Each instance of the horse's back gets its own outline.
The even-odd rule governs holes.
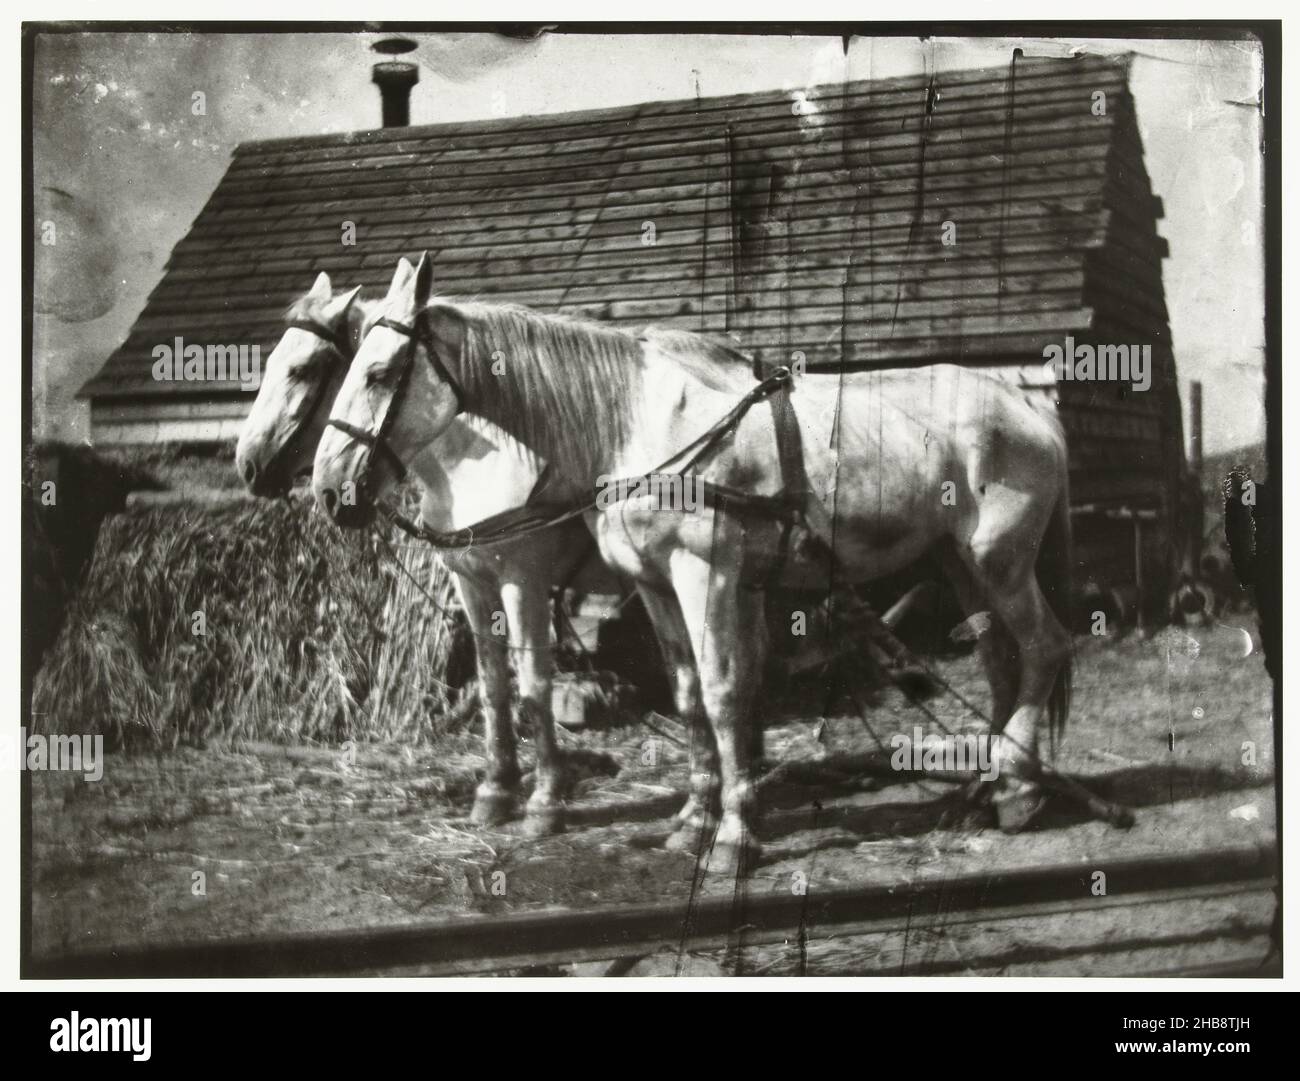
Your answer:
[[[820,385],[821,376],[800,379],[793,400],[799,415],[806,474],[819,503],[818,524],[827,531],[835,519],[838,546],[855,551],[862,568],[899,567],[942,535],[971,536],[993,501],[1008,495],[1014,503],[1052,506],[1064,473],[1064,445],[1059,423],[1051,412],[1034,406],[1019,386],[956,365],[864,372]]]
[[[1027,450],[1064,446],[1063,432],[1053,404],[1043,393],[983,371],[946,364],[855,373],[840,379],[827,375],[804,376],[797,384],[795,407],[808,428],[824,428],[828,416],[847,429],[856,427],[870,433],[870,441],[902,454],[908,447],[919,449],[932,463],[949,451],[965,460],[968,454],[990,445],[990,439],[1004,439]]]

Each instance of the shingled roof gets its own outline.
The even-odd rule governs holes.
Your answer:
[[[338,284],[385,288],[398,256],[432,252],[441,293],[498,297],[550,311],[576,311],[634,326],[657,322],[732,335],[766,359],[783,361],[799,350],[811,367],[950,361],[1041,364],[1042,347],[1066,334],[1141,333],[1168,346],[1168,319],[1160,286],[1159,206],[1147,179],[1123,61],[1081,56],[1070,60],[1020,59],[1001,68],[533,117],[397,128],[242,144],[208,203],[178,246],[129,336],[82,391],[104,423],[151,417],[242,416],[252,396],[199,383],[156,382],[151,375],[153,347],[181,336],[188,342],[274,346],[286,303],[326,269]],[[343,244],[343,223],[355,223],[355,244]]]

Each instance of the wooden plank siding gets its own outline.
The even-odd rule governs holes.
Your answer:
[[[1105,299],[1099,267],[1134,262],[1134,275],[1159,280],[1159,256],[1150,243],[1154,205],[1137,146],[1117,137],[1131,111],[1125,63],[1083,56],[1070,61],[1022,60],[1007,68],[815,87],[802,91],[652,103],[623,108],[255,142],[238,146],[226,174],[172,257],[130,334],[83,392],[94,400],[205,397],[203,385],[153,382],[148,368],[153,345],[174,338],[271,347],[280,334],[283,308],[323,268],[339,282],[382,289],[399,255],[434,254],[440,290],[451,296],[486,296],[638,326],[657,321],[734,336],[763,358],[802,353],[812,369],[934,360],[1022,363],[1063,333],[1089,329]],[[342,222],[356,223],[356,245],[341,244]],[[1105,116],[1092,115],[1097,90],[1108,96]],[[1164,317],[1159,288],[1144,294],[1160,317]],[[941,242],[945,221],[957,227],[956,245]],[[643,244],[647,221],[655,225],[655,245]]]

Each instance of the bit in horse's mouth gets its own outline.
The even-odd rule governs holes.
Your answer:
[[[335,524],[342,528],[348,529],[367,528],[376,520],[377,512],[375,504],[367,500],[359,501],[340,503],[331,507],[329,511],[331,517]]]

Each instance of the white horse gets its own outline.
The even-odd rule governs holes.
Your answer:
[[[765,657],[764,585],[825,588],[878,578],[934,550],[970,614],[991,608],[993,629],[981,641],[992,690],[998,815],[1004,829],[1022,829],[1042,806],[1036,746],[1043,721],[1059,732],[1068,710],[1071,641],[1060,617],[1068,596],[1069,532],[1065,438],[1056,417],[997,379],[951,365],[794,380],[788,399],[797,447],[773,408],[743,408],[755,401],[753,374],[745,357],[687,332],[658,331],[638,338],[622,330],[511,306],[431,300],[432,268],[426,255],[414,276],[399,267],[383,318],[374,324],[354,359],[316,453],[313,484],[319,505],[342,526],[360,526],[374,512],[369,502],[392,481],[396,462],[414,462],[463,410],[486,416],[543,457],[573,491],[607,492],[611,481],[693,466],[715,495],[698,508],[666,507],[653,494],[602,500],[590,516],[605,560],[639,582],[664,642],[688,641],[721,777],[714,780],[711,757],[696,757],[678,844],[699,844],[716,796],[722,805],[711,858],[731,867],[759,854],[752,828],[756,800],[747,725]],[[357,506],[345,506],[340,495],[352,484],[362,492]],[[794,493],[795,515],[772,509]]]
[[[553,583],[568,581],[593,549],[589,532],[579,519],[519,539],[487,546],[467,546],[438,552],[452,573],[475,640],[488,766],[476,793],[471,819],[480,824],[497,824],[514,816],[520,795],[520,776],[511,711],[510,652],[515,656],[521,718],[530,721],[537,752],[536,786],[526,808],[525,829],[535,835],[563,829],[564,774],[551,714],[552,659],[549,595]],[[332,403],[360,341],[385,302],[358,300],[359,287],[335,296],[328,276],[321,272],[310,291],[289,307],[286,331],[268,359],[258,396],[242,429],[236,455],[237,468],[251,492],[271,497],[288,491],[296,477],[309,470]],[[428,441],[412,457],[411,470],[423,487],[420,519],[430,530],[455,531],[533,500],[547,501],[552,487],[538,458],[492,423],[466,414]],[[584,588],[603,588],[592,577],[606,569],[595,559],[580,580]],[[415,275],[411,265],[403,259],[398,275]]]

